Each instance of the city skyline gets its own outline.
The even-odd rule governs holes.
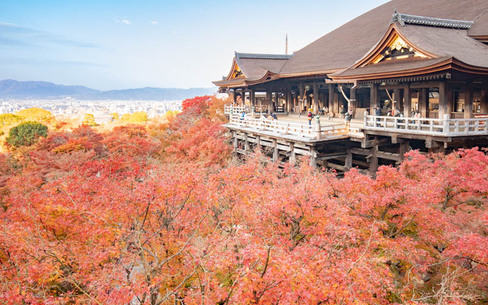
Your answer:
[[[228,72],[233,52],[285,53],[285,35],[289,38],[289,53],[296,51],[353,18],[387,1],[377,0],[367,2],[353,1],[342,3],[331,1],[308,1],[304,4],[289,0],[260,2],[252,0],[243,5],[236,1],[143,1],[105,1],[101,2],[90,0],[82,2],[68,1],[33,1],[29,0],[11,1],[0,0],[0,62],[1,66],[0,79],[15,79],[21,81],[44,81],[67,85],[81,85],[100,90],[147,87],[175,87],[179,88],[212,87],[211,81],[219,79]]]

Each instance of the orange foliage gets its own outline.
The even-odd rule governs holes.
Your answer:
[[[0,155],[0,185],[3,189],[0,223],[0,299],[6,304],[370,304],[481,304],[487,300],[488,270],[488,218],[487,207],[488,185],[488,156],[476,149],[461,151],[445,156],[425,156],[412,151],[400,168],[381,167],[375,180],[352,170],[340,180],[330,173],[310,168],[305,161],[298,167],[285,166],[283,170],[257,153],[244,164],[230,165],[225,161],[229,153],[220,123],[207,113],[194,114],[189,107],[166,125],[154,127],[148,132],[143,126],[123,126],[106,133],[98,133],[86,125],[72,132],[52,133],[21,156]]]

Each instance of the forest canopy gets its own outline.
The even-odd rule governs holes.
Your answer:
[[[208,96],[183,101],[183,112],[169,116],[162,122],[118,126],[106,132],[84,124],[70,131],[52,129],[35,144],[0,155],[0,299],[6,304],[483,304],[488,302],[488,158],[482,149],[461,150],[447,155],[426,155],[412,150],[398,168],[381,167],[374,179],[353,169],[340,179],[334,173],[310,167],[307,160],[281,168],[258,152],[243,162],[233,159],[224,126],[223,100]]]

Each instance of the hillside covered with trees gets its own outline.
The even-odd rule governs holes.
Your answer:
[[[39,135],[33,145],[8,145],[8,152],[0,155],[0,298],[2,304],[363,304],[485,304],[488,300],[488,158],[483,149],[462,150],[448,155],[424,155],[412,150],[399,168],[381,167],[374,179],[351,169],[341,180],[333,173],[310,167],[307,160],[282,169],[257,152],[244,162],[233,159],[224,128],[223,101],[209,96],[184,100],[182,112],[157,123],[125,124],[106,131],[85,125],[74,128],[58,122],[43,122],[50,127],[47,136]]]

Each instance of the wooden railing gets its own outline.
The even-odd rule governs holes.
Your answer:
[[[224,107],[224,113],[228,115],[235,114],[240,114],[244,112],[246,112],[249,110],[245,108],[247,107],[242,106],[238,106],[226,105]]]
[[[322,125],[319,120],[314,119],[314,123],[312,125],[288,122],[277,120],[270,120],[263,117],[258,119],[249,116],[231,115],[229,123],[234,126],[242,128],[248,128],[275,133],[279,135],[288,135],[302,137],[317,140],[322,139],[343,138],[348,136],[348,130],[344,124],[334,124]]]
[[[377,130],[390,132],[439,136],[458,136],[481,135],[488,135],[488,118],[460,119],[449,119],[448,114],[442,119],[420,118],[411,118],[380,116],[368,116],[364,118],[364,130]]]

